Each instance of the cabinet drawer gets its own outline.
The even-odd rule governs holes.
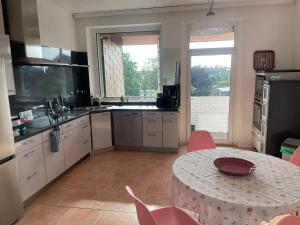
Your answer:
[[[162,133],[143,133],[143,147],[162,147]]]
[[[82,139],[82,140],[89,139],[90,139],[91,135],[91,130],[89,121],[88,123],[86,123],[88,122],[84,123],[80,126],[81,132],[80,130],[80,135]]]
[[[17,154],[17,161],[19,176],[22,177],[28,176],[28,174],[29,174],[33,173],[31,172],[42,166],[44,166],[43,149],[42,144],[39,145],[34,147],[19,154]]]
[[[162,119],[160,118],[143,118],[143,132],[162,132]]]
[[[146,112],[142,112],[142,116],[143,120],[144,118],[151,119],[162,119],[162,112],[156,112],[148,111],[144,111]]]
[[[16,153],[20,153],[27,150],[32,148],[33,147],[42,143],[42,135],[40,134],[33,136],[22,141],[15,143],[15,145]]]
[[[80,158],[81,158],[90,153],[92,148],[91,145],[91,138],[89,138],[84,140],[83,140],[80,145],[80,149],[79,152]]]
[[[80,123],[79,119],[78,119],[71,121],[62,125],[62,132],[65,133],[77,127]]]
[[[44,167],[40,167],[33,171],[25,177],[20,180],[20,181],[22,196],[23,201],[27,200],[29,198],[34,194],[37,192],[46,185],[46,180]]]
[[[177,119],[178,117],[178,112],[163,112],[163,120],[168,119]]]
[[[48,130],[42,133],[42,142],[45,142],[50,141],[50,135],[53,129],[49,129],[51,130]],[[62,134],[62,127],[60,127],[60,131]]]
[[[81,117],[78,119],[80,124],[90,123],[90,116],[88,115]]]

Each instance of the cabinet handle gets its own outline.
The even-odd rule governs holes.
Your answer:
[[[87,140],[83,142],[85,144],[89,142],[89,140]]]
[[[65,138],[69,137],[69,135],[64,135],[64,139]]]
[[[158,135],[155,134],[148,134],[149,137],[154,137]]]
[[[81,127],[83,128],[87,128],[89,126],[87,125],[83,126]]]
[[[34,150],[30,152],[25,154],[23,157],[24,158],[26,158],[33,155],[35,152],[35,150]]]
[[[37,170],[36,172],[34,172],[31,176],[27,177],[27,180],[31,180],[32,178],[38,174]]]

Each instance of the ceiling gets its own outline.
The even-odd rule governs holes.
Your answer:
[[[72,13],[100,12],[120,10],[136,9],[145,8],[151,8],[172,6],[176,6],[199,5],[203,5],[208,6],[208,2],[211,2],[211,0],[43,0],[48,2],[52,2],[59,7]],[[260,4],[263,2],[269,3],[281,1],[281,2],[284,0],[215,0],[215,4],[220,4],[229,3],[227,4],[236,3]]]

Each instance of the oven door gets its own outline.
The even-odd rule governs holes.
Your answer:
[[[259,102],[255,102],[254,104],[253,119],[253,126],[257,131],[261,132],[261,128],[262,112],[262,106]]]
[[[265,123],[267,123],[268,119],[269,104],[266,102],[265,101],[262,105],[262,109],[261,113],[262,111],[261,120]]]

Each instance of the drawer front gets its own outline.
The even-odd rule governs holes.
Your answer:
[[[79,155],[80,153],[80,158],[81,158],[90,153],[92,149],[91,140],[91,138],[89,138],[87,139],[82,141],[80,146]]]
[[[143,147],[162,147],[162,133],[143,133]]]
[[[22,196],[23,201],[27,200],[29,198],[41,189],[46,185],[46,180],[44,167],[40,167],[33,171],[25,177],[20,180],[20,181]]]
[[[51,130],[48,130],[42,133],[42,141],[45,142],[50,141],[50,135],[53,129],[49,129]],[[60,127],[60,131],[62,134],[62,127]]]
[[[65,133],[77,127],[80,123],[81,122],[77,119],[72,121],[71,121],[62,125],[62,129],[63,133]]]
[[[29,174],[33,173],[31,172],[42,166],[44,166],[43,149],[42,145],[41,144],[39,145],[34,147],[19,154],[17,154],[17,161],[19,176],[22,177],[28,176],[28,174]]]
[[[160,118],[156,119],[158,118],[143,118],[143,132],[162,132],[162,119]]]
[[[33,147],[42,143],[42,135],[40,134],[33,136],[22,141],[15,143],[15,147],[16,151],[17,154],[32,148]]]
[[[162,112],[156,112],[148,111],[144,111],[146,112],[142,112],[142,116],[143,120],[144,118],[153,119],[162,119]]]
[[[63,140],[61,140],[59,150],[58,152],[52,152],[51,149],[51,143],[48,141],[43,143],[43,148],[45,160],[45,167],[47,183],[51,182],[53,180],[57,177],[62,173],[64,172],[65,168],[65,162],[63,144]]]
[[[82,140],[89,139],[90,139],[91,135],[91,132],[90,123],[85,123],[81,125],[81,130],[80,135],[82,139]]]
[[[177,119],[178,117],[178,112],[163,112],[163,119]]]
[[[81,117],[78,119],[80,124],[90,123],[90,116],[88,115]]]

